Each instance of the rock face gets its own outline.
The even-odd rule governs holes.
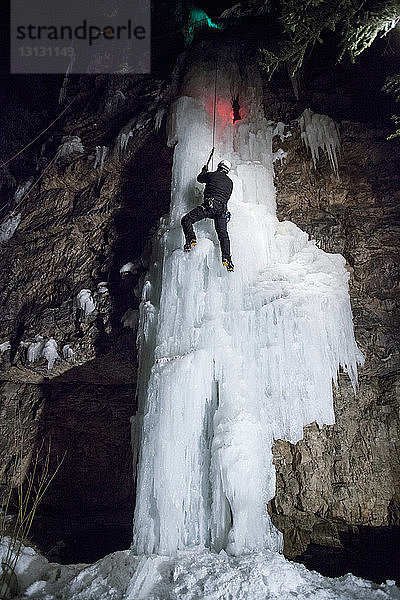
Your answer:
[[[2,311],[0,358],[1,388],[0,423],[2,432],[0,443],[5,490],[13,480],[14,438],[16,433],[23,438],[24,465],[43,439],[51,438],[51,468],[55,469],[61,456],[66,455],[56,479],[47,493],[35,523],[34,540],[60,560],[93,560],[113,549],[130,546],[134,500],[134,487],[130,427],[130,418],[135,412],[136,359],[135,322],[140,286],[134,291],[145,268],[144,246],[160,216],[168,211],[170,191],[170,150],[166,148],[164,133],[155,132],[156,116],[163,102],[164,84],[151,78],[131,79],[122,91],[114,78],[103,82],[97,89],[83,89],[82,107],[95,94],[98,106],[70,113],[58,144],[48,143],[39,160],[40,181],[22,200],[10,189],[10,212],[18,210],[22,218],[15,232],[1,243],[0,296]],[[134,266],[121,276],[120,268],[130,261]]]
[[[299,555],[310,543],[322,546],[341,547],[346,534],[352,532],[355,538],[362,527],[386,527],[399,524],[400,491],[399,432],[399,324],[396,306],[399,277],[398,249],[399,237],[399,192],[398,147],[386,141],[387,131],[353,122],[341,122],[340,127],[342,146],[339,179],[332,173],[325,156],[314,171],[309,155],[302,144],[297,130],[280,144],[287,153],[285,165],[276,164],[276,181],[279,218],[292,220],[329,252],[339,252],[346,258],[350,275],[350,290],[357,342],[366,359],[365,365],[360,371],[360,390],[354,395],[347,377],[342,375],[335,396],[336,424],[319,430],[317,424],[311,424],[304,430],[304,439],[294,446],[277,439],[274,450],[277,473],[277,494],[270,507],[275,523],[285,534],[285,551],[289,557]]]
[[[168,86],[150,77],[98,78],[90,82],[71,82],[68,93],[79,96],[75,106],[43,148],[38,165],[39,182],[22,201],[13,197],[19,173],[3,179],[2,195],[8,189],[9,209],[22,215],[14,234],[0,245],[1,358],[0,451],[6,488],[12,482],[15,428],[24,437],[23,469],[28,470],[31,451],[50,436],[52,466],[67,452],[59,473],[47,494],[35,526],[34,539],[57,560],[89,561],[130,543],[134,491],[129,419],[135,412],[136,356],[134,325],[141,275],[146,267],[146,244],[160,217],[169,210],[171,150],[166,148],[163,111],[168,104]],[[327,251],[344,254],[351,275],[350,288],[357,341],[367,361],[360,373],[360,392],[355,397],[345,374],[335,395],[337,424],[320,430],[314,423],[305,428],[304,440],[295,445],[277,440],[274,447],[278,492],[268,508],[277,527],[284,532],[286,554],[295,558],[314,545],[338,548],[367,528],[399,526],[399,387],[398,315],[395,311],[398,286],[398,216],[399,196],[398,143],[385,140],[389,131],[353,121],[339,122],[342,145],[338,179],[323,156],[314,170],[309,153],[302,144],[296,120],[303,109],[288,88],[274,88],[265,80],[265,117],[277,121],[286,119],[292,136],[276,143],[288,154],[284,161],[275,163],[278,217],[295,222]],[[311,107],[320,111],[326,99],[322,92]],[[331,92],[327,110],[336,103]],[[124,278],[119,269],[128,263]]]

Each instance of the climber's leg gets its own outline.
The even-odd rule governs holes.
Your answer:
[[[193,225],[196,222],[206,218],[205,212],[203,206],[198,206],[182,217],[181,222],[185,237],[186,241],[185,248],[184,246],[185,251],[189,251],[196,243],[196,237]]]
[[[229,236],[227,230],[227,221],[225,211],[224,211],[223,215],[217,216],[214,219],[215,227],[220,244],[222,256],[222,259],[231,259],[230,250],[230,241]]]

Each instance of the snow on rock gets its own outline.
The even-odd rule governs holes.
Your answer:
[[[310,149],[314,168],[319,160],[319,153],[320,149],[327,153],[333,170],[336,174],[338,171],[337,153],[340,149],[340,143],[339,132],[336,124],[329,116],[315,113],[309,109],[305,109],[301,116],[298,118],[301,132],[301,138],[306,147]]]
[[[274,130],[272,134],[272,137],[279,136],[281,141],[282,141],[293,134],[289,131],[285,134],[284,131],[287,126],[282,122],[278,122],[276,125]]]
[[[285,600],[291,598],[302,600],[400,600],[400,590],[391,581],[378,585],[349,574],[335,579],[328,578],[306,569],[303,565],[288,561],[281,555],[268,551],[237,557],[228,556],[223,550],[218,554],[199,548],[180,551],[176,557],[155,555],[138,557],[129,551],[121,551],[110,554],[92,565],[61,565],[49,562],[31,548],[23,546],[16,568],[16,573],[23,597],[35,600],[124,600],[165,600],[173,598],[181,600],[192,600],[203,598],[209,600]],[[6,539],[0,543],[0,560],[6,556]]]
[[[96,309],[96,305],[91,292],[89,289],[82,289],[77,295],[76,299],[78,307],[82,310],[84,314],[84,318],[86,318]]]
[[[139,259],[133,262],[129,262],[125,264],[121,267],[119,272],[122,277],[125,277],[128,273],[135,274],[139,269],[142,265],[141,259]]]
[[[280,162],[282,166],[283,160],[285,160],[287,157],[287,152],[286,152],[281,148],[280,147],[277,151],[272,154],[272,162],[275,163],[278,159]]]
[[[60,145],[57,150],[57,159],[65,157],[72,153],[78,152],[79,153],[84,153],[84,148],[82,144],[80,136],[63,136]]]
[[[139,355],[137,437],[141,441],[134,526],[133,547],[138,553],[171,555],[194,544],[237,555],[267,549],[281,551],[283,538],[270,521],[266,504],[275,496],[275,473],[271,448],[275,438],[296,442],[303,437],[303,426],[316,420],[320,425],[334,423],[332,385],[341,366],[357,388],[357,364],[364,362],[355,342],[344,257],[323,252],[294,223],[277,221],[271,145],[275,128],[263,117],[261,82],[254,64],[238,65],[230,52],[218,55],[218,89],[214,165],[224,158],[231,160],[234,191],[228,207],[233,216],[229,224],[235,273],[227,273],[222,265],[218,241],[210,220],[195,224],[198,242],[192,253],[184,254],[180,217],[201,201],[202,186],[195,179],[207,158],[213,130],[213,93],[215,77],[215,56],[199,55],[183,79],[187,88],[174,104],[169,117],[169,144],[174,147],[171,210],[155,235],[150,269],[143,282],[138,339]],[[233,126],[230,116],[232,81],[247,100],[246,115]]]
[[[11,343],[8,341],[5,342],[1,344],[0,345],[0,355],[7,351],[11,349]]]
[[[101,282],[97,284],[97,293],[100,294],[104,294],[109,292],[108,287],[108,282]]]
[[[12,211],[3,222],[0,226],[0,244],[9,241],[13,236],[21,221],[21,213],[16,214]]]
[[[62,349],[63,358],[67,360],[68,359],[72,358],[74,356],[74,352],[72,348],[69,344],[65,344]]]

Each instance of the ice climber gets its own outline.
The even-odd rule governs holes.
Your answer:
[[[227,204],[233,189],[233,181],[227,176],[231,168],[231,163],[227,160],[221,160],[217,167],[216,171],[208,172],[208,167],[204,166],[201,172],[197,177],[197,181],[205,184],[203,203],[184,215],[181,221],[186,241],[184,249],[187,253],[195,246],[197,242],[195,233],[193,227],[194,223],[203,219],[208,218],[213,219],[215,228],[220,244],[222,256],[222,264],[230,271],[234,271],[234,266],[231,259],[230,248],[230,242],[227,230],[228,213],[227,212]]]

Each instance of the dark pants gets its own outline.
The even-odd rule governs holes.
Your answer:
[[[187,243],[196,238],[196,237],[193,227],[193,223],[201,220],[207,218],[213,219],[215,228],[220,244],[222,254],[222,258],[230,258],[230,242],[227,230],[226,207],[221,205],[213,208],[210,208],[204,205],[202,205],[195,208],[185,215],[181,220],[181,222],[186,240]]]

